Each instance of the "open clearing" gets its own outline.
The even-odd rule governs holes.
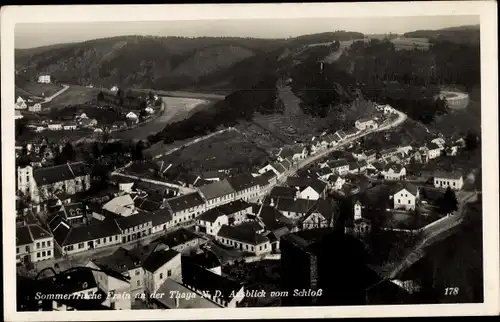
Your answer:
[[[62,87],[62,86],[55,84],[53,84],[49,83],[49,84],[33,82],[29,81],[31,82],[26,82],[23,84],[21,89],[35,96],[42,97],[48,97],[54,94],[63,88]]]
[[[98,88],[90,88],[83,86],[71,85],[67,90],[55,98],[50,102],[43,104],[42,109],[59,109],[64,108],[68,106],[88,103],[97,98],[97,94],[102,90]]]
[[[194,170],[202,171],[213,170],[247,167],[257,164],[261,164],[265,162],[267,158],[267,153],[255,144],[250,142],[241,134],[234,130],[219,134],[200,142],[181,149],[173,153],[158,159],[158,161],[165,161],[166,164],[173,164],[173,166],[183,164]]]

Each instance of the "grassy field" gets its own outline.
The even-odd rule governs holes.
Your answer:
[[[90,88],[83,86],[74,86],[72,85],[64,92],[60,95],[56,97],[50,102],[43,105],[43,109],[59,109],[64,108],[71,105],[76,105],[88,103],[97,98],[97,94],[100,92],[100,88]]]
[[[42,97],[42,93],[44,97],[48,97],[54,94],[58,91],[62,89],[63,87],[59,85],[50,83],[48,84],[33,82],[30,81],[23,84],[21,89],[25,91],[26,92],[33,94],[31,95]]]
[[[250,170],[254,164],[263,164],[267,158],[267,153],[255,144],[250,142],[242,135],[235,131],[228,131],[182,149],[161,158],[157,161],[164,161],[167,163],[172,163],[174,166],[182,164],[188,168],[195,170],[202,171],[220,169],[238,168],[242,170]]]
[[[270,132],[262,127],[255,124],[251,122],[244,122],[246,123],[241,123],[237,126],[238,130],[242,132],[246,136],[248,140],[254,142],[260,147],[270,152],[274,151],[280,148],[284,143],[284,141],[279,139]]]
[[[395,38],[390,41],[395,45],[396,50],[409,50],[415,48],[417,48],[423,50],[428,50],[431,44],[430,44],[428,39],[426,38],[409,38],[402,37],[398,38]]]

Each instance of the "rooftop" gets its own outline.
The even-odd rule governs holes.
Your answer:
[[[37,168],[33,170],[33,176],[38,185],[42,186],[52,184],[63,181],[70,180],[87,175],[89,170],[85,166],[83,162],[75,162],[71,163],[49,167]]]
[[[143,268],[146,270],[154,273],[155,272],[161,267],[178,255],[180,256],[180,253],[172,249],[167,249],[169,250],[156,251],[150,254],[147,258],[143,264]]]
[[[242,287],[242,283],[231,278],[222,276],[214,273],[193,262],[192,258],[186,257],[182,257],[182,269],[183,283],[189,287],[197,290],[206,291],[215,296],[217,290],[222,292],[221,298],[226,301],[230,301],[233,297]]]
[[[167,202],[170,207],[174,213],[178,212],[194,207],[200,206],[204,204],[205,203],[203,199],[198,192],[194,192],[188,194],[172,198],[167,200]],[[200,190],[203,188],[201,186]]]
[[[203,196],[208,200],[214,199],[220,197],[231,194],[235,192],[233,188],[227,179],[223,179],[225,180],[218,181],[199,187],[199,189]]]
[[[264,236],[257,232],[255,228],[249,225],[245,225],[241,224],[242,225],[233,226],[223,225],[220,229],[217,235],[221,237],[227,238],[249,244],[256,245],[267,242],[268,238]]]

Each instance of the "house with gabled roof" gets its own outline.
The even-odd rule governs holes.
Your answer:
[[[206,207],[208,207],[207,202],[199,192],[193,192],[188,194],[182,195],[172,198],[166,200],[166,207],[171,210],[173,224],[178,224],[186,222],[192,220],[205,211]],[[201,192],[205,191],[206,194],[205,197],[208,196],[213,197],[218,191],[215,190],[205,189],[207,187],[216,184],[222,183],[225,181],[220,181],[199,188]],[[214,193],[210,196],[209,193]]]
[[[394,190],[395,192],[393,195],[394,205],[394,209],[399,210],[415,210],[418,201],[420,197],[418,187],[410,183],[399,183]]]
[[[335,206],[333,200],[319,200],[303,217],[299,219],[299,226],[303,230],[332,227],[334,226],[335,218]]]
[[[27,262],[33,263],[45,260],[52,259],[54,256],[54,237],[48,231],[37,224],[31,224],[25,225],[16,228],[16,263]]]
[[[236,308],[241,303],[245,296],[244,285],[241,281],[237,280],[232,277],[224,276],[215,273],[196,263],[191,257],[183,256],[182,259],[182,284],[186,286],[189,290],[196,292],[198,298],[202,298],[220,307],[227,308]],[[194,305],[201,305],[205,308],[210,308],[209,303],[200,304],[196,300]]]
[[[336,190],[341,190],[346,181],[344,178],[338,175],[332,175],[334,176],[330,176],[328,180],[328,185],[331,189]]]
[[[164,244],[170,248],[184,254],[188,254],[199,248],[201,245],[205,244],[207,240],[198,234],[185,228],[180,228],[158,238],[156,241]]]
[[[307,155],[307,148],[304,146],[295,145],[290,147],[281,148],[277,155],[279,161],[281,162],[286,159],[290,159],[294,161],[297,161],[305,159]]]
[[[297,198],[292,199],[286,198],[274,198],[266,197],[263,203],[270,206],[275,208],[288,218],[296,220],[302,217],[316,204],[317,200],[313,200]]]
[[[165,281],[167,279],[171,279],[182,282],[181,255],[178,251],[171,249],[163,249],[165,250],[155,251],[150,254],[143,263],[142,265],[144,272],[144,288],[146,296],[155,293]]]
[[[328,166],[336,173],[340,175],[344,175],[348,173],[350,169],[349,168],[349,163],[344,159],[340,159],[336,160],[332,160],[328,162]]]
[[[427,150],[428,148],[427,155],[429,160],[435,159],[441,155],[441,147],[437,144],[432,142],[428,144],[427,145]]]
[[[327,190],[327,183],[321,180],[317,179],[302,177],[289,177],[286,182],[286,186],[293,187],[299,191],[299,195],[298,198],[313,200],[317,200],[321,198],[325,198]]]
[[[123,194],[125,195],[118,196],[114,198],[108,202],[104,204],[102,208],[103,210],[113,214],[126,217],[135,214],[139,212],[136,210],[134,201],[129,194]]]
[[[286,171],[283,167],[278,164],[280,163],[275,163],[271,164],[268,164],[262,168],[258,170],[258,173],[261,174],[265,173],[269,171],[272,171],[276,176],[280,176],[284,171]]]
[[[258,198],[260,194],[260,186],[259,182],[260,180],[256,178],[249,174],[241,174],[229,177],[227,179],[234,192],[234,199],[242,199],[246,201],[253,199]]]
[[[227,179],[222,179],[224,180],[217,181],[210,184],[199,187],[199,190],[201,194],[206,201],[206,209],[213,208],[225,203],[229,202],[234,199],[236,193],[231,185]]]
[[[391,163],[386,165],[383,171],[381,172],[384,177],[385,180],[404,180],[406,177],[406,168],[400,164],[396,163]]]
[[[271,252],[271,244],[269,238],[263,235],[264,231],[263,227],[254,221],[249,221],[235,226],[223,225],[220,229],[215,239],[222,244],[236,249],[259,255]]]

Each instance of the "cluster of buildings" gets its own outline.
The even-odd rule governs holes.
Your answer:
[[[386,180],[399,182],[390,197],[394,202],[394,209],[407,211],[415,209],[420,197],[418,187],[405,181],[407,176],[405,164],[418,155],[420,162],[437,157],[444,146],[443,138],[436,138],[422,149],[409,146],[392,148],[380,152],[372,150],[334,153],[327,159],[297,176],[289,176],[294,167],[309,155],[334,146],[362,131],[377,129],[378,123],[375,119],[358,120],[352,131],[340,131],[317,138],[310,150],[306,146],[298,145],[280,148],[275,161],[250,174],[231,175],[230,170],[184,176],[175,183],[190,189],[178,189],[176,185],[131,178],[115,173],[110,178],[111,188],[94,197],[83,194],[90,188],[91,176],[84,163],[76,162],[51,167],[21,166],[17,168],[17,188],[21,196],[36,205],[36,211],[46,213],[45,220],[37,224],[22,224],[17,227],[16,244],[18,262],[52,260],[55,252],[67,256],[112,247],[117,249],[111,256],[90,260],[86,267],[77,270],[85,281],[69,293],[113,294],[124,293],[135,295],[175,291],[192,294],[191,300],[167,296],[149,300],[148,305],[158,308],[217,307],[236,307],[244,298],[243,285],[222,276],[220,270],[221,260],[204,246],[210,242],[232,249],[243,256],[263,256],[267,254],[283,252],[282,241],[289,245],[296,243],[295,233],[320,229],[335,230],[341,226],[342,234],[363,238],[371,229],[371,222],[363,217],[363,203],[356,201],[346,221],[339,220],[339,206],[336,199],[328,197],[330,192],[345,193],[343,189],[351,180],[349,176],[363,174],[368,177],[382,177]],[[442,188],[462,189],[463,181],[461,174],[439,173],[434,177],[434,186]],[[134,304],[134,297],[125,299],[109,297],[95,305],[112,309],[130,309]],[[127,250],[121,246],[130,247],[148,236],[158,237],[152,244]],[[51,309],[75,308],[73,303],[49,303]],[[391,106],[381,106],[381,112],[393,113]],[[194,225],[194,229],[182,228]]]
[[[26,100],[20,96],[16,99],[15,106],[15,110],[27,110],[31,112],[40,112],[42,108],[41,103],[41,102],[30,99],[30,98]]]

